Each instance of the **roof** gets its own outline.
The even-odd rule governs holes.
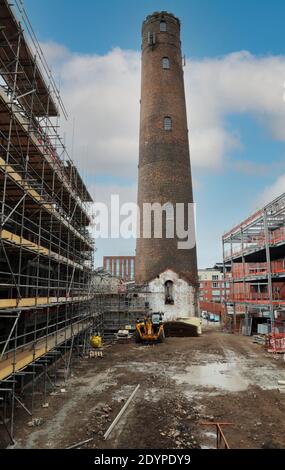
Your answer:
[[[163,274],[167,271],[171,271],[177,275],[178,277],[178,278],[182,279],[190,285],[195,285],[187,276],[186,274],[182,273],[180,273],[174,269],[170,267],[167,267],[157,275],[146,281],[146,285],[147,284],[153,281],[158,277]],[[196,284],[198,284],[198,277],[197,275],[197,280]]]
[[[179,27],[181,23],[179,18],[174,15],[173,13],[165,11],[156,11],[146,17],[143,23],[143,25],[148,22],[154,20],[160,19],[163,20],[165,16],[166,17],[169,17],[176,21],[178,23]]]

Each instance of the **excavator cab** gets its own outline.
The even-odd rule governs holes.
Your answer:
[[[154,313],[146,315],[143,321],[138,320],[136,324],[135,339],[137,343],[146,343],[163,342],[165,338],[163,319],[163,314],[159,312],[158,313]]]

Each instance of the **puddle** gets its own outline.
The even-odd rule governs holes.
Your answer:
[[[205,436],[212,439],[216,440],[216,433],[214,432],[208,431],[210,432],[204,432],[204,436]]]
[[[175,374],[173,378],[179,385],[184,384],[192,385],[194,387],[214,388],[221,389],[231,392],[236,392],[246,390],[249,384],[237,371],[234,364],[215,362],[201,365],[194,365],[186,368],[185,372],[182,374]],[[192,393],[196,393],[194,389]]]
[[[201,446],[202,449],[216,449],[217,447],[216,448],[217,437],[216,432],[208,431],[206,431],[202,433],[202,439],[203,443]]]
[[[276,389],[278,381],[280,378],[280,371],[273,363],[259,365],[251,358],[238,357],[233,351],[225,350],[225,356],[223,361],[212,361],[213,357],[204,356],[202,363],[189,366],[183,372],[172,367],[169,372],[174,380],[180,385],[186,385],[185,396],[190,397],[194,395],[206,393],[210,395],[216,395],[222,392],[237,392],[244,391],[250,386],[257,386],[264,390]]]

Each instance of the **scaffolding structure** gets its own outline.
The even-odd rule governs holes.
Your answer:
[[[104,294],[103,309],[103,314],[104,336],[105,339],[110,339],[121,329],[129,329],[129,331],[134,332],[137,319],[142,319],[150,312],[148,303],[146,299],[146,293],[126,292],[128,293],[108,294]]]
[[[284,193],[223,235],[224,280],[226,293],[226,285],[230,284],[230,290],[226,296],[226,306],[228,318],[232,318],[232,329],[236,332],[240,327],[240,319],[243,319],[244,334],[250,334],[253,321],[259,318],[261,322],[271,322],[271,332],[274,325],[280,322],[280,330],[285,326],[285,193]],[[231,277],[226,271],[226,265],[231,262]]]
[[[22,406],[29,415],[33,413],[33,398],[38,376],[44,383],[44,400],[48,386],[55,387],[58,367],[63,367],[65,379],[70,371],[72,350],[76,349],[80,355],[86,346],[90,332],[96,328],[96,319],[92,278],[94,243],[87,229],[91,222],[90,211],[92,199],[77,169],[69,156],[59,130],[59,116],[68,117],[56,85],[21,0],[14,0],[14,9],[7,0],[0,0],[0,225],[0,421],[13,443],[15,406]],[[30,408],[23,403],[21,395],[28,383],[30,388]]]

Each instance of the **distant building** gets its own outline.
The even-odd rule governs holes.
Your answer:
[[[222,316],[225,311],[225,298],[229,295],[230,289],[230,283],[228,280],[225,285],[223,278],[223,263],[217,263],[213,268],[198,269],[199,283],[199,292],[200,310],[215,314]],[[226,272],[229,277],[230,266],[226,266]]]
[[[125,282],[134,281],[135,275],[135,256],[103,256],[103,267],[105,271],[109,272],[112,276]]]

